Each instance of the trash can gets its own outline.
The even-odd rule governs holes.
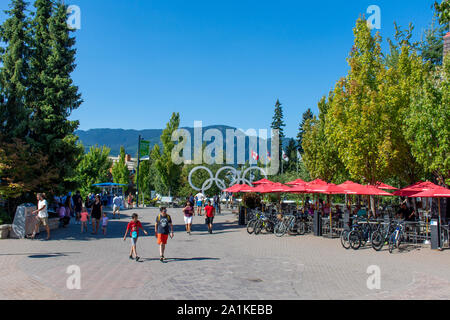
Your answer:
[[[314,214],[313,231],[315,236],[322,236],[322,221],[320,212],[316,211]]]
[[[239,225],[244,226],[242,225],[246,225],[246,208],[242,206],[240,206],[239,209]]]
[[[432,219],[430,222],[431,242],[431,249],[434,250],[441,249],[442,247],[441,241],[441,237],[439,221],[438,219]]]

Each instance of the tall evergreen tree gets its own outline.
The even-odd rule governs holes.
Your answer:
[[[275,105],[275,109],[273,119],[271,126],[272,129],[280,131],[279,132],[279,143],[280,141],[279,150],[279,160],[280,166],[281,168],[283,141],[284,136],[285,138],[284,132],[284,128],[285,126],[282,105],[279,100],[278,98]]]
[[[70,121],[68,118],[74,109],[78,108],[82,102],[78,89],[72,82],[71,75],[75,68],[75,39],[70,35],[71,31],[67,24],[67,6],[58,1],[55,7],[51,0],[37,0],[35,4],[37,11],[33,26],[35,37],[34,59],[32,61],[32,74],[33,88],[30,95],[30,104],[33,110],[30,126],[31,131],[30,142],[34,148],[48,155],[52,166],[57,167],[59,174],[59,181],[55,181],[60,187],[61,193],[75,186],[74,176],[81,149],[77,144],[77,137],[73,134],[79,125],[79,121]]]
[[[430,26],[427,30],[425,30],[423,35],[423,39],[420,44],[420,49],[421,55],[424,61],[431,63],[431,66],[441,66],[443,61],[443,44],[444,46],[443,38],[447,31],[448,31],[447,26],[443,24],[439,24],[438,18],[436,13]]]
[[[19,138],[23,139],[26,135],[28,130],[28,121],[29,111],[25,105],[25,100],[28,84],[28,78],[29,70],[28,66],[30,55],[29,44],[30,40],[29,27],[29,21],[26,15],[26,8],[27,4],[22,0],[13,0],[10,5],[10,10],[4,11],[9,17],[3,24],[0,29],[0,42],[4,43],[5,47],[0,49],[0,62],[2,65],[0,71],[0,132],[6,141],[11,142],[13,138]]]
[[[302,145],[303,141],[303,137],[305,130],[305,124],[307,120],[312,120],[314,116],[310,108],[308,108],[306,112],[304,112],[302,116],[302,120],[299,126],[299,130],[297,136],[297,141],[298,149],[302,155],[304,152]]]

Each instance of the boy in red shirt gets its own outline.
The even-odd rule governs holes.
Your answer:
[[[132,221],[128,223],[127,229],[125,235],[123,239],[125,242],[127,235],[128,231],[130,231],[131,242],[132,244],[130,254],[130,259],[133,260],[133,254],[134,254],[136,261],[137,262],[138,262],[140,258],[137,254],[136,248],[136,244],[138,240],[139,234],[139,229],[142,229],[146,236],[147,235],[149,234],[143,229],[141,222],[138,220],[138,216],[135,212],[132,216]]]
[[[205,210],[206,216],[205,221],[208,226],[209,233],[212,234],[213,222],[215,214],[215,208],[211,205],[211,201],[209,199],[205,208]]]

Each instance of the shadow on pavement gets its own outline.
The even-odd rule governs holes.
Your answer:
[[[109,211],[108,214],[109,220],[107,228],[107,234],[104,236],[100,225],[97,234],[92,234],[93,229],[91,224],[88,224],[87,232],[81,233],[81,225],[75,224],[75,220],[72,218],[69,225],[65,228],[61,228],[51,231],[51,239],[48,241],[60,241],[64,240],[83,241],[94,241],[104,239],[121,239],[124,235],[128,224],[131,220],[131,214],[137,211],[135,210],[127,210],[125,213],[121,212],[121,219],[112,219],[112,215]],[[228,221],[214,223],[213,231],[217,234],[233,232],[237,232],[243,227],[238,225],[237,221],[233,222]],[[203,235],[203,233],[207,234],[208,230],[204,216],[195,216],[192,228],[192,232],[197,232]],[[141,221],[144,228],[148,233],[150,237],[155,237],[154,226],[154,222],[143,222]],[[174,227],[174,233],[186,233],[185,224],[176,224]],[[45,231],[37,235],[36,236],[36,240],[41,240],[47,237]],[[140,233],[142,236],[142,231]]]
[[[164,263],[188,261],[203,261],[220,260],[220,258],[202,257],[194,257],[192,258],[166,258],[164,262]],[[160,259],[158,258],[141,258],[140,262],[149,261],[158,261],[159,263]]]
[[[0,256],[27,256],[30,258],[46,258],[57,257],[66,256],[74,254],[80,254],[80,252],[64,252],[62,253],[25,253],[5,254],[0,254]]]

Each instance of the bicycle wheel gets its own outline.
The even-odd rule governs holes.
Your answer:
[[[392,254],[395,247],[395,241],[396,243],[395,234],[394,234],[392,235],[391,236],[389,240],[389,252]]]
[[[400,233],[397,238],[397,242],[396,245],[397,249],[401,250],[400,249],[400,245],[404,242],[403,236],[403,233]]]
[[[254,232],[254,228],[256,221],[257,220],[250,220],[247,225],[247,230],[248,234],[253,234]]]
[[[372,234],[371,241],[372,247],[375,251],[379,251],[383,248],[384,244],[384,240],[381,232],[380,231],[376,231]]]
[[[346,249],[350,249],[350,243],[348,239],[349,231],[347,230],[343,230],[340,238],[342,246]]]
[[[304,235],[306,232],[306,227],[304,222],[299,222],[297,225],[297,233],[300,235]]]
[[[254,227],[254,231],[255,235],[257,235],[261,233],[263,222],[260,220],[256,222]]]
[[[359,232],[354,230],[350,232],[348,237],[350,245],[352,249],[357,250],[361,247],[361,236]]]
[[[269,221],[266,221],[265,226],[265,228],[266,232],[271,233],[275,232],[274,231],[274,226],[273,222]]]
[[[287,231],[284,222],[280,222],[275,226],[274,231],[274,232],[277,237],[281,237],[285,235],[286,231]]]

